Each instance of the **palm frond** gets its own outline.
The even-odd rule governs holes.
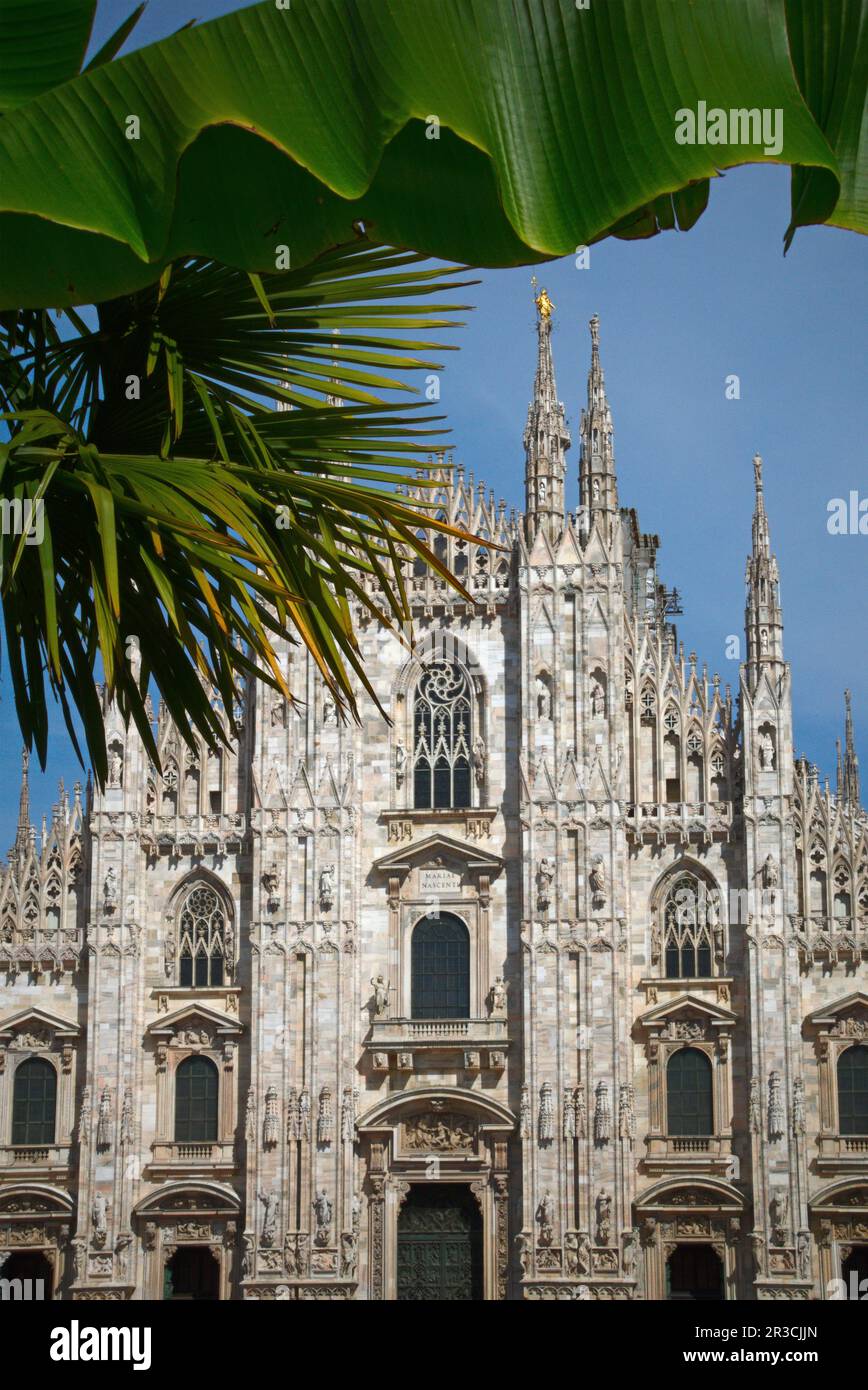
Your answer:
[[[65,320],[62,333],[44,310],[0,314],[0,405],[8,439],[0,447],[0,498],[41,504],[45,539],[0,536],[0,566],[6,647],[16,706],[25,740],[44,762],[52,694],[71,732],[77,712],[98,782],[108,771],[101,709],[93,684],[93,664],[100,655],[109,693],[138,728],[152,758],[158,761],[146,703],[153,681],[183,736],[226,737],[213,692],[227,712],[232,735],[241,679],[256,675],[292,697],[274,647],[278,639],[305,643],[343,712],[355,715],[360,688],[376,698],[360,659],[351,610],[358,604],[400,633],[410,618],[401,565],[416,556],[461,590],[424,539],[425,530],[453,530],[428,508],[402,495],[402,484],[424,485],[421,455],[443,445],[443,421],[422,401],[395,403],[413,389],[407,374],[436,373],[447,345],[416,337],[420,331],[454,329],[461,307],[436,297],[467,286],[459,271],[423,265],[421,255],[359,243],[331,252],[303,270],[252,278],[216,263],[182,262],[150,289]]]

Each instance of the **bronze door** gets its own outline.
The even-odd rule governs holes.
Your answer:
[[[402,1301],[473,1301],[482,1299],[482,1224],[478,1206],[467,1188],[460,1185],[433,1185],[414,1184],[400,1211],[398,1229],[397,1300]]]

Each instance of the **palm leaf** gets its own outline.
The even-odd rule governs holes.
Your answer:
[[[460,272],[423,264],[420,255],[354,241],[300,271],[251,277],[212,263],[182,262],[158,286],[96,306],[94,326],[77,316],[58,327],[45,312],[0,313],[0,416],[10,437],[0,448],[0,496],[42,500],[46,540],[42,547],[0,538],[6,648],[16,705],[25,739],[45,759],[51,694],[71,731],[78,714],[98,782],[108,773],[101,701],[94,696],[93,664],[101,656],[108,694],[136,725],[157,762],[146,694],[153,681],[185,739],[227,737],[215,700],[226,709],[232,735],[241,679],[256,675],[291,697],[274,648],[278,639],[304,642],[341,708],[355,714],[360,689],[376,698],[360,659],[352,614],[359,605],[401,634],[411,616],[401,568],[416,555],[460,589],[428,544],[432,531],[455,530],[400,492],[433,442],[442,443],[442,421],[422,403],[393,401],[413,390],[409,375],[438,370],[445,343],[428,343],[419,333],[454,328],[461,306],[441,298],[467,285]]]

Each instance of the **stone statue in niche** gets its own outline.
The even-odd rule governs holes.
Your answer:
[[[347,1279],[354,1280],[356,1276],[357,1260],[357,1238],[353,1232],[344,1232],[341,1236],[341,1277]]]
[[[602,1189],[596,1199],[595,1205],[597,1222],[597,1242],[599,1246],[606,1247],[610,1245],[611,1235],[612,1196]]]
[[[806,1230],[798,1232],[797,1241],[797,1256],[799,1277],[804,1280],[811,1279],[811,1262],[810,1233]]]
[[[273,1244],[275,1234],[280,1201],[279,1197],[273,1190],[269,1192],[260,1191],[258,1195],[264,1209],[261,1236],[261,1242],[263,1246],[269,1246]]]
[[[773,1227],[772,1234],[772,1243],[779,1246],[785,1244],[787,1233],[786,1229],[789,1209],[789,1195],[784,1189],[776,1189],[771,1197],[769,1209]]]
[[[106,1086],[101,1093],[98,1110],[96,1144],[97,1150],[105,1150],[111,1147],[112,1110],[111,1099],[111,1092]]]
[[[119,745],[113,744],[109,751],[108,776],[108,789],[117,789],[122,787],[123,777],[123,758],[122,751]]]
[[[481,788],[484,782],[486,757],[486,750],[484,741],[481,737],[477,737],[473,744],[472,757],[475,781],[477,786]]]
[[[97,1191],[94,1195],[91,1211],[91,1221],[93,1233],[93,1245],[98,1248],[102,1248],[105,1244],[107,1229],[108,1198],[101,1192]]]
[[[396,741],[395,750],[395,777],[396,787],[400,788],[404,783],[407,758],[407,751],[403,742],[400,738]]]
[[[760,768],[764,770],[774,770],[776,766],[774,736],[769,730],[765,729],[760,732],[758,741],[759,749],[759,760]]]
[[[331,864],[324,867],[320,874],[319,883],[319,896],[321,909],[326,912],[331,910],[334,904],[335,892],[335,866]]]
[[[271,865],[263,872],[262,880],[266,893],[268,910],[273,911],[279,908],[281,899],[278,892],[279,884],[279,876],[275,865]]]
[[[503,977],[499,974],[495,979],[490,992],[490,1012],[493,1017],[505,1017],[507,1010],[507,995],[508,987]]]
[[[299,1095],[298,1104],[298,1125],[301,1139],[306,1139],[310,1137],[311,1119],[311,1099],[309,1089],[303,1088]]]
[[[110,865],[105,877],[103,887],[103,897],[104,907],[106,911],[112,911],[117,906],[118,896],[118,883],[116,869]]]
[[[333,726],[337,726],[337,706],[334,697],[330,691],[326,690],[323,697],[322,712],[322,722],[324,727]]]
[[[591,712],[594,717],[602,717],[605,713],[605,693],[602,685],[600,681],[592,678],[590,694]]]
[[[597,856],[592,863],[589,875],[589,885],[591,889],[594,908],[602,908],[606,901],[606,880],[605,867],[601,857]]]
[[[286,719],[286,710],[284,698],[280,695],[275,695],[271,703],[270,718],[271,728],[281,728],[285,727]]]
[[[762,894],[764,900],[763,907],[768,909],[770,914],[774,915],[780,874],[779,866],[774,856],[770,852],[763,862],[758,873],[761,882]]]
[[[552,719],[552,699],[551,692],[546,682],[541,676],[537,676],[536,681],[536,689],[537,711],[538,718],[548,721]]]
[[[659,924],[656,920],[652,925],[651,932],[651,964],[658,964],[660,960],[662,949],[662,932]]]
[[[550,1191],[546,1191],[536,1211],[536,1219],[539,1226],[538,1246],[543,1247],[552,1246],[554,1239],[555,1203]]]
[[[320,1248],[328,1246],[330,1240],[333,1211],[332,1204],[325,1190],[321,1189],[317,1194],[312,1204],[316,1223],[316,1229],[314,1237],[314,1244]]]
[[[539,862],[536,876],[537,882],[537,899],[539,910],[544,911],[549,907],[551,899],[551,890],[555,872],[553,863],[549,858],[544,856]]]
[[[386,1018],[388,1011],[390,985],[381,972],[376,977],[372,977],[371,982],[374,993],[374,1013],[376,1018]]]

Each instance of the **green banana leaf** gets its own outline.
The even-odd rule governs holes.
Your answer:
[[[793,166],[793,210],[788,239],[799,225],[824,222],[863,231],[868,223],[864,117],[868,48],[867,0],[590,0],[585,9],[571,0],[297,0],[285,7],[266,0],[44,88],[73,68],[82,0],[55,0],[33,81],[22,70],[19,48],[39,44],[32,24],[19,36],[13,17],[28,6],[2,0],[0,23],[7,108],[0,125],[0,306],[64,306],[103,300],[150,284],[172,260],[193,254],[260,273],[304,264],[364,227],[374,240],[464,263],[499,267],[560,256],[606,235],[643,236],[696,221],[717,171],[748,162],[771,161]],[[746,125],[729,122],[723,143],[678,143],[678,112],[699,110],[780,112],[780,139],[757,144]],[[66,13],[74,31],[65,44],[57,31]]]

